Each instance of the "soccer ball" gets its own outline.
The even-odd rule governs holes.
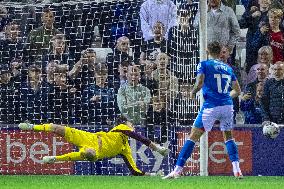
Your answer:
[[[280,129],[278,125],[275,123],[271,122],[266,124],[263,126],[263,135],[271,139],[275,139],[279,134],[280,133]]]

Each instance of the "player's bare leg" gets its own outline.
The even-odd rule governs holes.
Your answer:
[[[195,144],[196,141],[198,141],[204,132],[204,130],[199,128],[193,127],[190,134],[189,138],[185,143],[179,154],[177,162],[175,167],[173,171],[163,178],[164,179],[172,179],[179,178],[181,175],[183,167],[187,160],[191,155],[193,151]]]
[[[223,131],[223,136],[228,153],[230,159],[232,163],[234,176],[238,179],[242,179],[243,177],[239,164],[238,149],[232,136],[232,131]]]

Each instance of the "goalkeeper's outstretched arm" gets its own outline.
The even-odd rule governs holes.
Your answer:
[[[112,132],[120,132],[138,141],[139,141],[144,144],[150,148],[154,151],[156,151],[162,155],[164,156],[168,154],[169,150],[168,149],[157,144],[156,144],[149,139],[141,135],[134,131],[126,130],[115,130]]]

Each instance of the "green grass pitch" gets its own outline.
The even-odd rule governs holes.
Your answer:
[[[56,176],[43,175],[39,176],[31,176],[25,175],[8,176],[0,175],[0,189],[180,189],[217,189],[221,188],[228,189],[284,189],[284,177],[256,177],[248,176],[241,180],[237,180],[233,177],[226,176],[190,177],[188,176],[173,180],[162,180],[161,177],[153,177],[113,176]]]

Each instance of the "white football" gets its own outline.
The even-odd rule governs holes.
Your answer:
[[[271,122],[269,123],[264,125],[263,128],[263,135],[271,139],[274,139],[279,135],[280,131],[280,127],[275,123]]]

